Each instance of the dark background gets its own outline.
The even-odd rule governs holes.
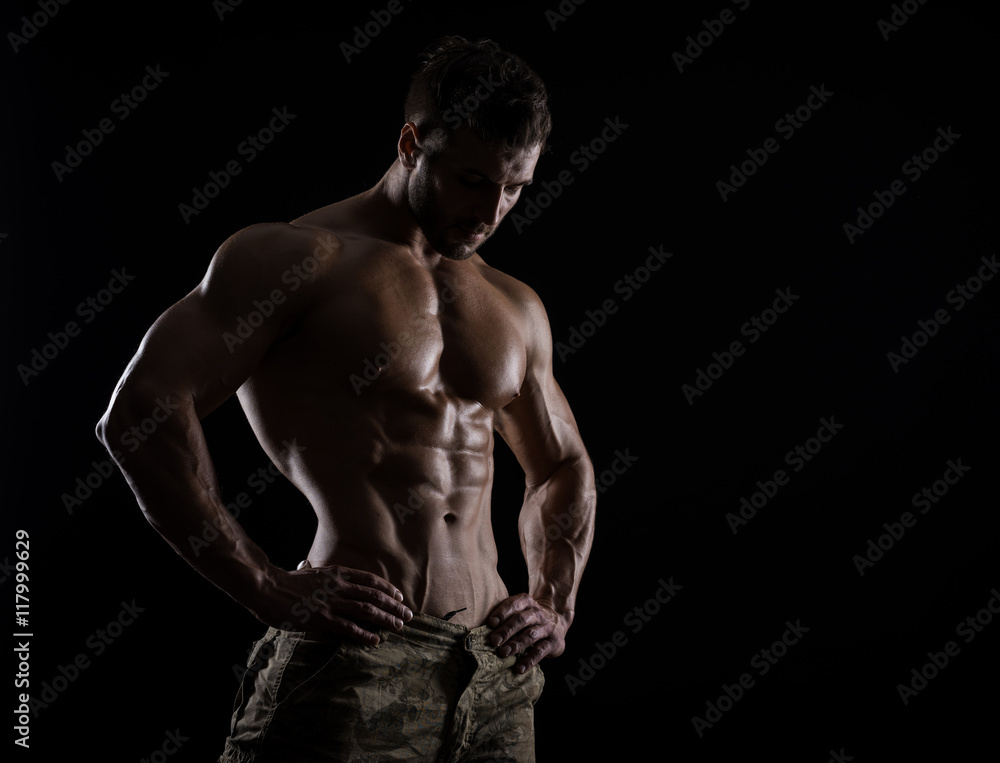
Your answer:
[[[506,225],[482,251],[488,262],[532,285],[547,305],[555,341],[569,345],[572,329],[592,335],[555,365],[599,474],[611,469],[619,452],[636,459],[599,497],[597,534],[565,655],[546,664],[547,688],[537,708],[539,760],[581,760],[610,739],[612,759],[827,761],[833,751],[864,761],[972,758],[980,743],[995,750],[1000,625],[989,611],[971,644],[955,628],[988,605],[999,582],[996,486],[999,279],[990,281],[960,310],[945,297],[996,253],[996,19],[973,3],[901,3],[916,13],[887,38],[878,27],[897,7],[707,2],[652,6],[589,0],[552,28],[546,5],[410,2],[348,63],[340,46],[386,4],[246,1],[223,15],[207,0],[178,7],[70,2],[15,52],[9,36],[3,46],[3,202],[0,249],[9,284],[4,305],[8,359],[3,591],[13,599],[14,529],[30,531],[31,681],[36,697],[54,682],[65,688],[32,718],[29,760],[56,760],[89,749],[114,762],[149,758],[175,729],[187,739],[172,760],[214,760],[227,733],[235,676],[261,625],[181,562],[146,523],[121,475],[102,476],[106,456],[92,430],[150,322],[197,283],[219,243],[252,222],[288,219],[371,186],[392,162],[407,80],[418,52],[440,34],[492,37],[530,62],[550,87],[556,131],[517,213],[565,169],[574,179],[529,226]],[[204,422],[225,494],[253,497],[241,519],[277,563],[293,566],[302,556],[312,529],[309,508],[285,482],[257,494],[247,481],[266,461],[234,399]],[[178,210],[282,106],[297,116],[204,210],[186,224]],[[524,587],[515,523],[523,485],[515,462],[503,448],[497,454],[496,529],[509,587]],[[861,577],[853,560],[958,458],[969,471]],[[783,467],[792,479],[734,535],[725,516]],[[716,184],[772,136],[781,148],[724,202]],[[681,390],[737,339],[747,350],[691,405]],[[886,357],[942,307],[950,318],[911,360],[894,371]],[[843,228],[898,178],[907,191],[851,244]],[[60,181],[51,166],[106,116],[116,128]],[[951,640],[961,651],[905,706],[897,689]],[[745,673],[756,682],[701,738],[692,722]],[[784,454],[814,436],[825,416],[843,427],[800,472],[789,470]],[[672,57],[726,8],[735,18],[682,72]],[[914,183],[902,164],[931,145],[940,127],[962,136]],[[25,384],[19,369],[72,319],[82,330]],[[111,102],[142,81],[147,65],[170,73],[124,121]],[[740,326],[772,305],[778,288],[799,299],[752,345]],[[783,635],[788,620],[809,630],[763,677],[753,657]],[[87,324],[76,306],[105,288],[117,268],[135,279]],[[813,85],[834,94],[787,140],[775,123],[805,103]],[[617,284],[660,246],[673,256],[628,298]],[[584,171],[572,155],[617,118],[628,126]],[[98,656],[92,638],[132,600],[144,611]],[[629,616],[670,580],[683,588],[645,622]],[[39,4],[7,3],[0,31],[18,33]],[[584,321],[608,299],[617,308],[595,332]],[[81,653],[90,663],[70,681],[55,680]],[[614,657],[599,657],[620,631]]]

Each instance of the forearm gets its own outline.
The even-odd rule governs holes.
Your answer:
[[[543,483],[527,488],[519,523],[519,531],[529,573],[529,593],[538,601],[547,603],[570,624],[574,616],[576,597],[593,541],[595,520],[596,496],[593,469],[588,458],[583,457],[562,463]]]
[[[225,508],[199,419],[190,395],[127,388],[120,391],[98,426],[98,435],[117,462],[133,491],[146,518],[175,551],[204,576],[250,610],[254,592],[260,589],[269,568],[267,557]]]

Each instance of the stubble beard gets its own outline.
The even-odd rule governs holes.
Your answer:
[[[437,253],[450,260],[461,261],[469,259],[484,242],[489,238],[493,231],[488,230],[482,240],[474,243],[451,243],[446,239],[449,227],[439,228],[441,221],[446,218],[434,201],[430,182],[425,175],[417,174],[411,181],[408,191],[408,203],[410,209],[428,242]]]

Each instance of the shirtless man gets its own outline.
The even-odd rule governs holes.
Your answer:
[[[286,223],[252,225],[223,242],[201,283],[154,322],[115,390],[97,433],[118,461],[150,523],[185,560],[270,628],[256,647],[240,692],[223,761],[416,760],[533,760],[532,708],[541,691],[540,660],[561,654],[594,530],[594,473],[569,406],[553,377],[551,334],[543,306],[532,289],[487,265],[475,251],[496,229],[531,179],[550,127],[544,85],[522,61],[490,43],[449,38],[433,49],[412,81],[394,163],[374,188]],[[200,421],[235,393],[267,455],[310,502],[319,523],[305,562],[294,572],[277,567],[225,509]],[[530,590],[511,595],[498,573],[491,517],[493,430],[504,438],[526,473],[526,489],[518,523]],[[135,452],[121,458],[117,444],[156,407],[173,411]]]

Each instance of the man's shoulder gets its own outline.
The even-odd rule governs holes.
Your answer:
[[[531,317],[539,314],[544,315],[544,307],[541,299],[535,290],[525,282],[486,263],[480,256],[476,255],[473,260],[483,278],[515,305]]]
[[[253,277],[272,278],[292,269],[314,273],[328,268],[338,260],[343,246],[342,239],[331,230],[285,222],[266,222],[251,225],[237,231],[228,237],[219,247],[214,256],[208,272],[209,278]]]
[[[476,254],[474,260],[482,275],[497,291],[505,296],[509,305],[513,308],[511,312],[519,315],[523,326],[527,352],[530,362],[528,367],[551,375],[552,352],[551,328],[547,312],[542,300],[534,288],[517,278],[490,266]]]
[[[237,231],[227,238],[218,251],[224,256],[240,256],[246,258],[257,258],[278,259],[299,257],[311,253],[318,247],[325,253],[332,254],[342,247],[341,237],[334,231],[326,228],[301,224],[296,222],[265,222],[251,225]]]

